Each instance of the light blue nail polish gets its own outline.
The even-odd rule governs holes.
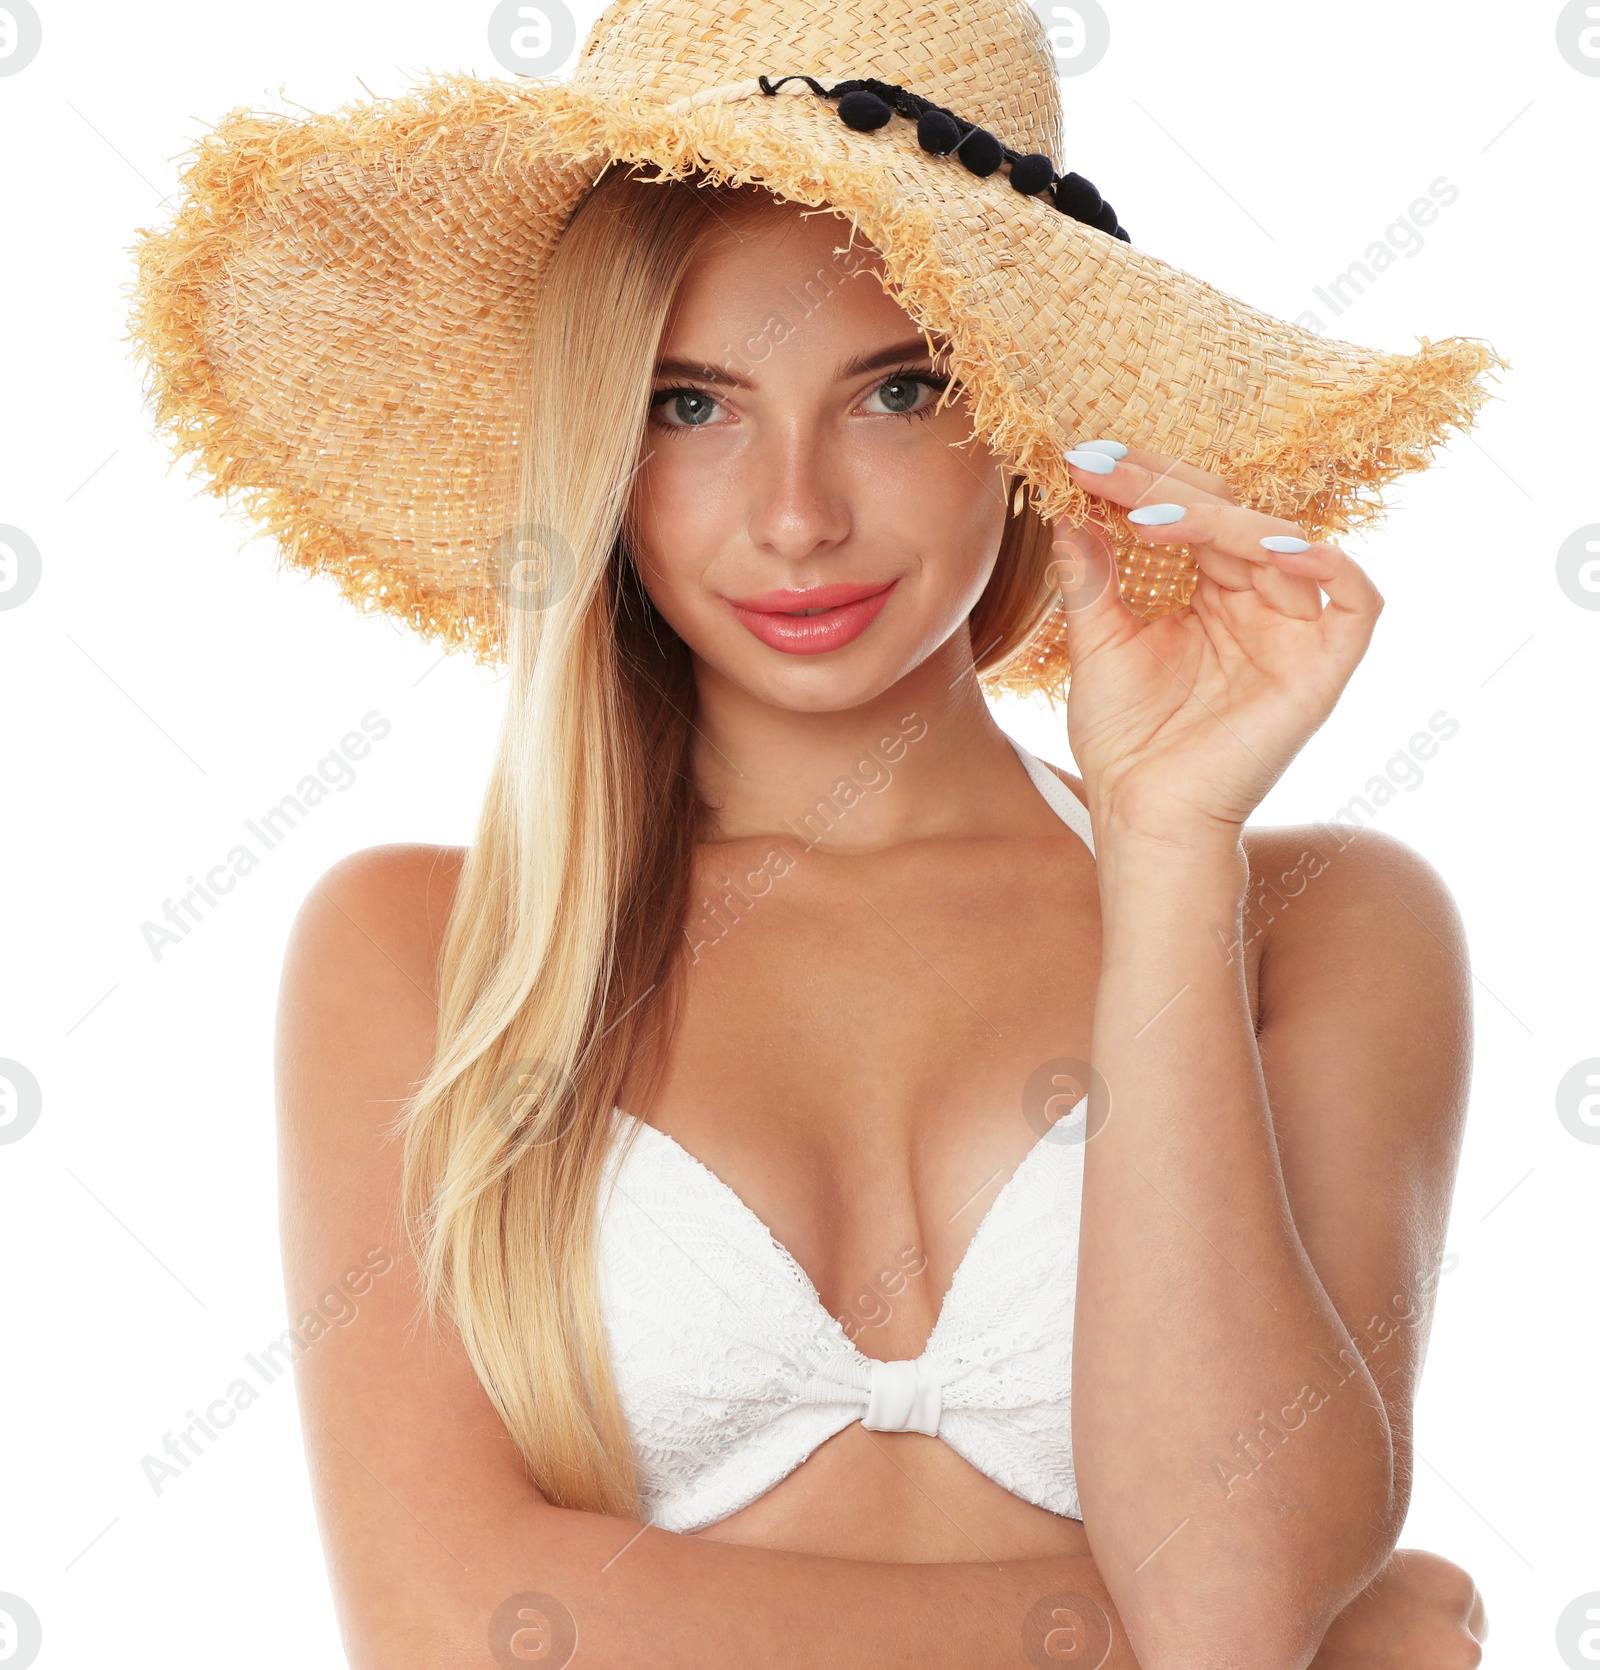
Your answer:
[[[1098,440],[1081,444],[1077,450],[1082,451],[1099,452],[1115,460],[1120,460],[1126,457],[1129,449],[1122,443],[1111,440]]]
[[[1265,549],[1276,552],[1290,554],[1303,552],[1310,549],[1310,543],[1300,538],[1292,536],[1269,536],[1261,539],[1259,543]]]
[[[1081,448],[1070,452],[1066,455],[1067,462],[1091,474],[1102,475],[1110,474],[1116,467],[1116,460],[1100,452],[1086,450]]]
[[[1131,522],[1143,526],[1158,526],[1172,524],[1182,519],[1187,513],[1187,507],[1175,504],[1156,504],[1129,510],[1128,518]]]

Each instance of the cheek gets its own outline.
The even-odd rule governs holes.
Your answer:
[[[992,454],[950,444],[920,448],[905,458],[903,469],[888,469],[879,477],[871,498],[875,526],[885,534],[901,537],[918,552],[925,577],[945,603],[950,626],[967,614],[988,579],[1006,523],[1005,474]]]
[[[964,398],[945,410],[916,421],[884,425],[875,454],[864,462],[876,488],[931,533],[947,527],[963,536],[1004,522],[1004,473],[997,457],[984,440],[971,438],[972,421]]]
[[[633,544],[647,592],[669,621],[674,617],[674,600],[691,596],[716,551],[726,548],[737,529],[735,501],[727,468],[716,468],[708,456],[709,450],[669,439],[654,443],[654,452],[635,477],[632,505]]]

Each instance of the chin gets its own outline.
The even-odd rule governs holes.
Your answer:
[[[863,659],[857,665],[847,665],[842,658],[826,665],[822,657],[808,658],[813,665],[762,670],[732,679],[747,693],[770,706],[794,712],[823,714],[848,711],[868,704],[893,686],[906,669],[901,665],[890,671],[877,656]]]

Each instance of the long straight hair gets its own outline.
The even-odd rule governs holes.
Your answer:
[[[679,1001],[692,854],[710,819],[690,774],[695,688],[690,652],[649,602],[630,551],[630,485],[643,449],[656,358],[681,281],[706,243],[775,200],[763,190],[690,176],[643,178],[613,166],[578,206],[552,254],[530,336],[516,529],[504,547],[509,697],[474,845],[466,855],[441,954],[435,1056],[396,1122],[403,1145],[403,1214],[428,1312],[449,1318],[543,1497],[557,1505],[632,1518],[642,1511],[632,1451],[613,1380],[598,1296],[595,1251],[597,1204],[621,1082],[634,1062],[647,1090],[658,1082]],[[1027,505],[1010,507],[994,575],[969,620],[979,672],[1019,651],[1050,606],[1048,529]]]

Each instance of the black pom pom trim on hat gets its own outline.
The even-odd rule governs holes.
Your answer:
[[[1114,208],[1086,178],[1074,171],[1058,175],[1050,158],[1039,153],[1021,154],[1004,145],[994,134],[899,86],[868,78],[845,80],[828,89],[810,75],[796,74],[773,79],[764,75],[757,78],[763,95],[776,95],[788,80],[802,80],[822,99],[838,99],[838,116],[855,132],[876,132],[887,125],[895,113],[916,122],[919,146],[931,155],[956,157],[976,177],[989,177],[1008,164],[1010,185],[1022,195],[1046,198],[1059,212],[1130,244],[1130,234],[1119,224]]]
[[[946,112],[941,110],[931,110],[918,117],[918,139],[922,149],[934,155],[948,155],[954,151],[962,136],[961,125]]]
[[[888,124],[892,116],[891,106],[873,93],[859,89],[845,93],[840,99],[838,109],[841,119],[854,130],[865,132],[874,131]]]
[[[1041,154],[1030,154],[1020,158],[1011,165],[1009,177],[1013,188],[1025,195],[1037,195],[1050,187],[1055,177],[1051,159]]]

